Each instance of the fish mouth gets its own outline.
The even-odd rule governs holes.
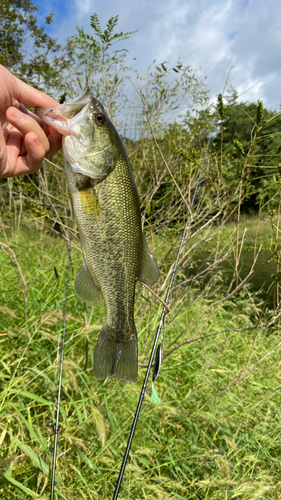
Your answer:
[[[69,125],[69,121],[63,114],[61,109],[62,106],[57,107],[44,109],[38,108],[35,109],[35,114],[40,118],[48,125],[49,125],[55,129],[60,133],[65,136],[70,134]]]
[[[46,124],[54,128],[60,133],[65,136],[70,134],[71,130],[71,120],[92,102],[94,98],[90,89],[88,85],[82,94],[72,101],[68,103],[63,104],[59,106],[45,109],[39,108],[35,108],[35,114],[41,118]]]

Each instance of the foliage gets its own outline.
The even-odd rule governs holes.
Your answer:
[[[243,206],[244,210],[252,209],[256,210],[272,199],[276,193],[279,164],[281,163],[281,115],[263,108],[263,103],[239,103],[235,101],[225,108],[225,114],[223,120],[223,153],[226,168],[225,175],[228,182],[232,183],[235,178],[239,178],[245,164],[245,179],[243,195],[244,201]],[[218,134],[212,143],[212,152],[217,153],[220,148],[220,140]]]
[[[116,43],[126,40],[135,32],[119,32],[114,33],[118,20],[118,15],[110,18],[104,31],[103,32],[96,12],[91,18],[90,24],[95,34],[91,35],[84,32],[84,28],[77,27],[77,34],[68,39],[68,46],[72,52],[73,56],[73,63],[67,79],[68,83],[68,93],[72,95],[80,92],[86,85],[90,85],[96,97],[106,104],[110,117],[114,121],[116,110],[122,101],[125,102],[124,89],[124,81],[128,69],[124,62],[128,51],[124,48],[120,50],[110,51],[111,46]]]
[[[182,499],[239,497],[244,500],[263,491],[263,498],[272,500],[280,496],[278,436],[280,432],[279,359],[278,349],[279,337],[274,328],[267,334],[263,322],[256,328],[256,307],[242,295],[213,308],[210,301],[224,296],[223,282],[216,278],[201,290],[200,283],[195,277],[191,287],[185,288],[187,307],[181,308],[181,301],[174,305],[166,326],[164,360],[156,385],[161,402],[157,405],[150,405],[150,387],[145,399],[121,493],[119,498],[177,498]],[[58,372],[57,360],[57,340],[61,334],[65,295],[67,252],[65,243],[60,239],[30,228],[14,234],[7,233],[9,244],[15,255],[28,289],[27,322],[22,291],[23,286],[15,267],[5,253],[0,252],[1,323],[0,332],[1,373],[0,384],[1,496],[6,499],[48,498],[49,487],[48,474],[52,458],[54,412]],[[95,339],[104,319],[104,308],[95,309],[90,325],[88,312],[85,319],[83,305],[73,293],[74,276],[71,276],[67,320],[65,362],[64,366],[56,490],[58,498],[91,500],[97,498],[106,499],[112,496],[144,373],[144,367],[140,367],[139,382],[133,386],[111,380],[101,383],[94,378],[91,369]],[[145,366],[159,312],[159,306],[145,290],[137,289],[136,315],[140,346],[140,360]],[[161,236],[153,249],[160,263],[171,243],[164,247]],[[81,254],[73,249],[72,256],[75,275],[81,261]],[[206,241],[209,232],[200,235],[201,244],[211,252],[212,245]],[[187,344],[169,355],[179,339]],[[264,220],[258,236],[263,242],[264,230],[268,222]]]
[[[1,0],[0,5],[0,63],[24,80],[32,85],[55,95],[59,92],[63,86],[62,77],[62,72],[69,63],[69,59],[66,53],[61,52],[61,46],[51,37],[46,32],[47,26],[51,24],[53,20],[53,11],[45,18],[45,25],[39,27],[36,17],[36,12],[38,7],[29,0]]]

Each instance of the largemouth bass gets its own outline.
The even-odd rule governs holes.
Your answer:
[[[140,208],[138,194],[127,154],[121,139],[100,102],[94,98],[88,87],[82,95],[71,102],[54,108],[36,110],[37,115],[48,124],[63,134],[63,147],[64,165],[68,184],[71,207],[77,223],[83,254],[83,262],[78,272],[74,287],[78,297],[88,304],[97,305],[101,296],[104,300],[106,308],[106,321],[99,335],[94,355],[94,374],[98,379],[103,380],[108,377],[116,377],[121,380],[135,382],[138,374],[138,350],[137,333],[134,320],[134,304],[136,279],[150,285],[159,279],[159,270],[142,233]]]

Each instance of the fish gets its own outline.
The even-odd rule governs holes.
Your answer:
[[[136,382],[138,375],[138,342],[134,316],[135,287],[138,280],[150,286],[158,280],[160,275],[158,266],[148,246],[141,227],[141,213],[138,192],[127,153],[120,137],[103,106],[93,95],[88,86],[81,95],[72,101],[53,108],[35,110],[36,114],[46,123],[60,132],[63,136],[63,148],[64,166],[68,185],[71,210],[77,224],[83,255],[83,260],[75,281],[74,288],[76,294],[85,304],[98,305],[102,298],[105,304],[106,314],[105,322],[100,332],[95,349],[93,371],[97,379],[102,380],[113,377],[126,382]]]

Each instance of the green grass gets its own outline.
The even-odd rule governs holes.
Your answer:
[[[165,356],[180,342],[187,343],[166,357],[155,385],[161,401],[158,405],[150,405],[151,385],[146,394],[119,498],[123,500],[134,499],[201,499],[279,499],[281,495],[281,420],[280,416],[281,396],[280,386],[281,370],[278,345],[281,340],[278,326],[265,329],[253,328],[262,305],[257,297],[253,305],[246,293],[214,307],[210,304],[224,295],[218,275],[207,289],[196,288],[185,290],[184,308],[178,300],[167,320],[165,332]],[[0,499],[49,498],[50,483],[48,475],[52,457],[53,434],[47,424],[54,421],[58,379],[57,356],[58,338],[62,333],[67,261],[66,243],[45,233],[26,230],[8,237],[13,253],[9,256],[0,250],[0,360],[1,364],[0,425],[1,460]],[[74,277],[82,257],[78,251],[72,251],[74,270],[71,274],[67,324],[57,472],[56,499],[108,499],[112,498],[145,371],[145,367],[161,308],[147,291],[137,290],[136,321],[139,334],[140,357],[139,380],[133,385],[107,379],[103,384],[95,379],[91,370],[95,343],[105,315],[103,306],[94,310],[91,326],[85,325],[84,308],[73,292]],[[89,367],[85,370],[86,348],[87,341],[89,350]],[[19,274],[19,266],[26,283],[26,292]],[[273,311],[267,311],[265,321],[273,317]],[[55,276],[54,264],[58,272],[58,281]],[[212,334],[202,340],[190,341]]]

